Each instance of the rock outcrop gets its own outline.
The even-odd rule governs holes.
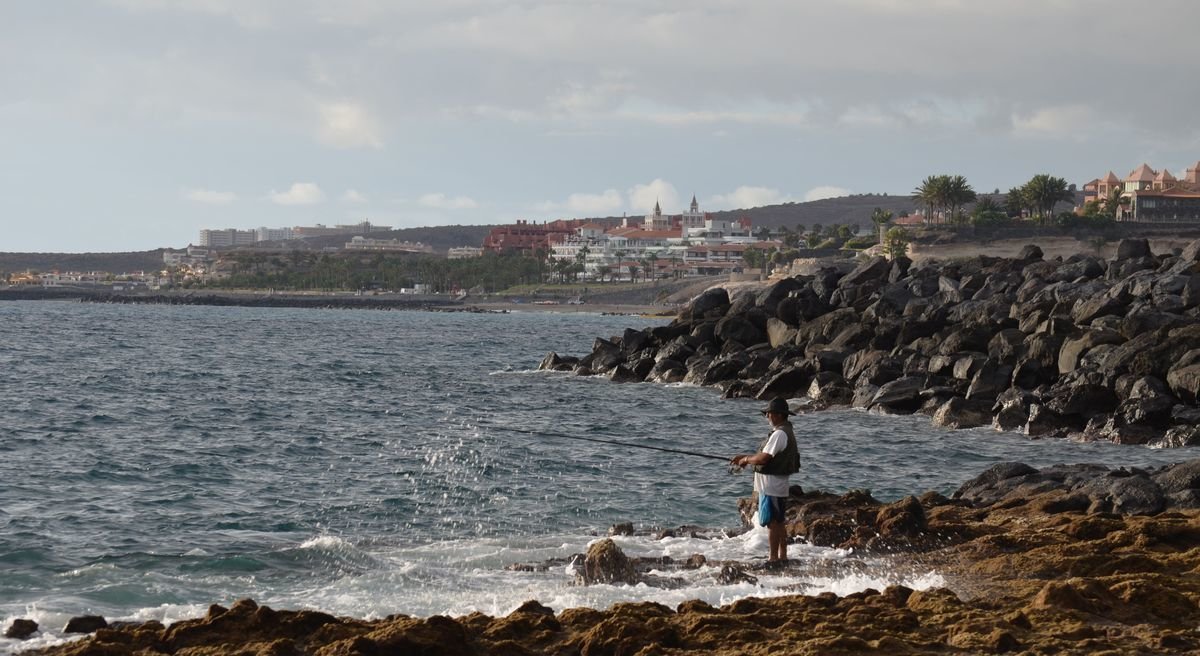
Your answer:
[[[1151,471],[1115,470],[1093,465],[1058,466],[1039,470],[1020,463],[999,463],[962,485],[950,498],[931,492],[882,505],[863,490],[839,496],[793,489],[788,524],[794,539],[867,550],[880,572],[937,572],[946,586],[918,591],[898,584],[841,596],[830,593],[743,599],[719,608],[695,599],[671,608],[655,603],[619,603],[607,609],[552,609],[531,600],[503,618],[475,613],[458,618],[393,616],[373,621],[334,617],[322,612],[275,610],[244,599],[227,608],[213,605],[205,617],[165,626],[155,621],[102,628],[84,640],[29,653],[51,655],[151,656],[155,654],[364,656],[389,653],[444,654],[968,654],[1179,654],[1200,652],[1200,512],[1200,459]],[[654,584],[647,570],[711,567],[715,581],[730,585],[754,585],[759,580],[745,564],[709,562],[699,555],[677,563],[630,559],[608,538],[597,541],[587,555],[600,573],[593,582],[613,582],[632,574],[640,584]],[[827,565],[798,559],[774,576],[811,576]]]
[[[718,286],[699,295],[669,324],[596,341],[592,353],[576,359],[549,354],[541,367],[588,375],[605,374],[615,381],[689,382],[718,388],[725,397],[810,397],[816,409],[850,405],[888,413],[925,413],[943,428],[967,428],[990,424],[1001,430],[1020,430],[1031,436],[1171,447],[1200,443],[1200,240],[1177,254],[1153,255],[1146,240],[1124,240],[1110,262],[1083,255],[1048,262],[1034,245],[1012,260],[981,256],[966,260],[916,265],[901,257],[892,262],[875,256],[850,271],[834,268],[775,282],[760,289],[729,292]]]

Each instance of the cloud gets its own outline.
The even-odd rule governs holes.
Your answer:
[[[728,194],[719,194],[712,197],[709,202],[716,209],[743,209],[783,203],[791,201],[790,197],[773,188],[750,186],[741,186]]]
[[[1091,107],[1075,104],[1042,108],[1024,115],[1013,114],[1012,119],[1013,134],[1017,136],[1041,138],[1049,137],[1070,138],[1078,138],[1094,134],[1112,133],[1110,129],[1105,128],[1106,123]]]
[[[609,189],[599,194],[581,193],[575,193],[568,196],[565,202],[561,203],[550,201],[538,204],[535,208],[542,212],[552,213],[557,212],[565,212],[577,217],[597,217],[613,215],[623,207],[623,199],[620,193],[614,189]]]
[[[632,213],[651,212],[656,203],[660,204],[664,213],[672,213],[681,209],[678,192],[672,184],[661,179],[656,179],[649,183],[636,185],[628,190],[627,195]]]
[[[358,204],[369,202],[367,198],[355,189],[347,189],[342,196],[343,202]]]
[[[474,209],[478,208],[478,203],[469,197],[459,196],[451,198],[442,193],[430,193],[422,195],[418,200],[418,203],[423,206],[438,209],[454,210],[467,209]]]
[[[237,199],[236,193],[195,188],[184,190],[183,197],[188,200],[200,203],[216,205],[226,205]]]
[[[383,144],[380,134],[381,130],[378,122],[365,107],[355,102],[336,102],[319,105],[318,110],[320,121],[318,136],[320,142],[333,147],[345,149],[367,147],[372,148],[381,148]]]
[[[830,198],[847,196],[852,193],[849,189],[833,186],[819,186],[810,190],[805,194],[804,199],[806,202]]]
[[[315,183],[294,183],[286,192],[277,192],[273,190],[268,194],[268,198],[274,203],[282,205],[309,205],[318,203],[324,200],[325,196],[321,189]]]

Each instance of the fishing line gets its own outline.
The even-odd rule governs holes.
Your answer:
[[[615,440],[587,437],[547,431],[533,431],[507,427],[494,427],[506,430],[531,435],[546,436],[600,443],[632,448],[637,448],[692,456],[722,461],[730,464],[730,473],[736,473],[742,468],[733,466],[729,457],[708,454],[684,450],[636,444]]]

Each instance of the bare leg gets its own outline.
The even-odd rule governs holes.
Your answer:
[[[776,521],[768,523],[768,532],[770,552],[769,560],[774,561],[782,561],[787,559],[787,535],[785,525],[783,521]]]

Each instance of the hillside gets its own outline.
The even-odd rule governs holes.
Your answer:
[[[0,253],[0,273],[6,272],[15,273],[30,270],[44,272],[56,270],[63,271],[100,271],[114,273],[127,273],[141,271],[157,271],[163,268],[162,249],[149,251],[104,253]]]

